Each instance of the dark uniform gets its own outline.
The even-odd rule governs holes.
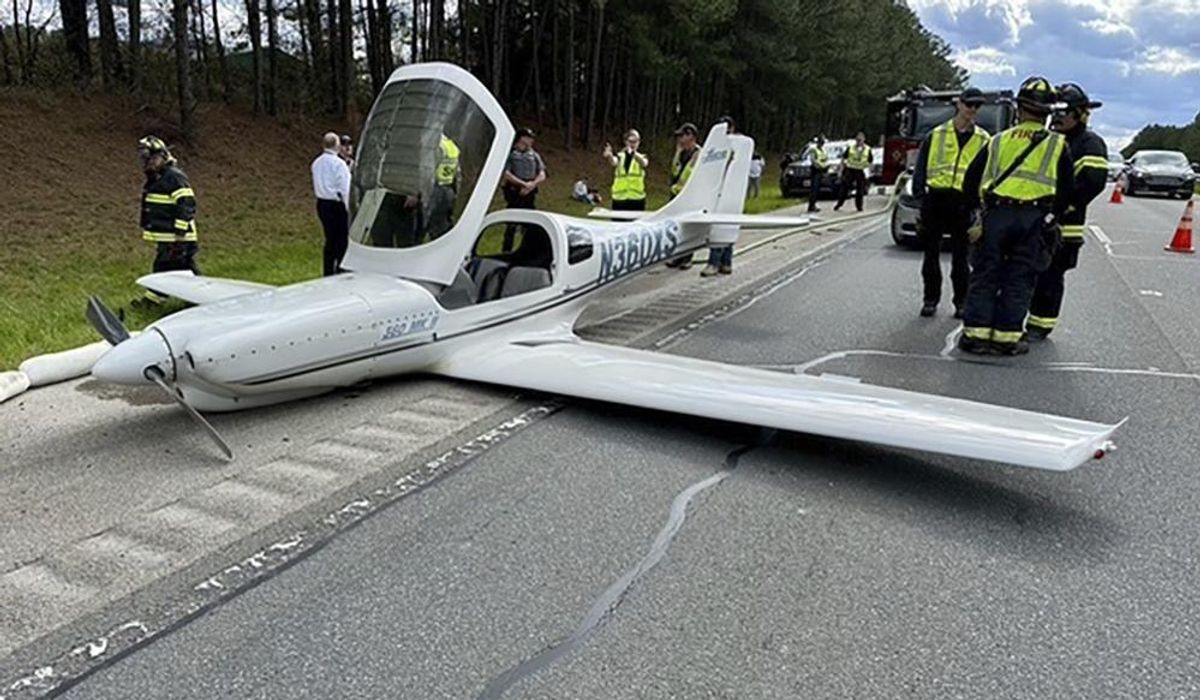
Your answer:
[[[1086,121],[1090,109],[1100,107],[1099,103],[1091,102],[1076,84],[1059,85],[1060,97],[1076,115],[1078,122],[1071,130],[1062,132],[1066,139],[1068,148],[1074,162],[1074,187],[1071,193],[1069,206],[1061,216],[1062,244],[1051,262],[1049,269],[1039,274],[1030,306],[1026,327],[1026,335],[1028,340],[1040,340],[1047,336],[1057,324],[1063,298],[1066,271],[1076,268],[1080,250],[1085,240],[1084,231],[1088,204],[1105,189],[1107,181],[1108,164],[1106,144],[1102,138],[1087,128]]]
[[[195,221],[196,207],[195,195],[186,176],[163,146],[161,152],[168,160],[167,165],[160,171],[146,173],[146,181],[143,189],[140,222],[144,240],[156,243],[156,255],[152,268],[154,272],[177,270],[190,270],[199,276],[200,272],[195,260],[198,250],[197,234]],[[161,301],[162,297],[148,291],[146,297],[153,301]],[[162,145],[156,138],[152,143]]]
[[[943,279],[940,257],[943,237],[948,234],[951,248],[951,267],[952,299],[956,317],[960,317],[967,292],[969,278],[967,229],[970,223],[971,208],[968,197],[964,196],[964,182],[967,168],[986,147],[990,137],[986,130],[974,124],[969,131],[958,131],[952,119],[934,128],[922,142],[914,171],[912,193],[921,203],[917,237],[923,248],[923,261],[921,272],[923,283],[923,315],[932,316],[941,298]]]
[[[810,191],[807,211],[812,212],[820,211],[817,204],[821,180],[828,167],[828,157],[824,150],[824,139],[819,137],[810,146]]]
[[[982,234],[975,247],[959,348],[972,353],[1020,354],[1029,351],[1023,337],[1024,323],[1038,272],[1046,269],[1059,233],[1052,223],[1067,210],[1073,190],[1073,163],[1063,136],[1049,132],[1041,121],[1026,120],[992,138],[987,149],[978,155],[967,170],[963,192],[975,202],[983,200]],[[1017,100],[1023,110],[1035,114],[1046,114],[1057,93],[1044,78],[1030,78],[1022,84]],[[1027,150],[1026,158],[1005,177],[1001,178]]]

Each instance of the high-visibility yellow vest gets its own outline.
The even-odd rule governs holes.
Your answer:
[[[698,144],[687,162],[681,166],[679,162],[680,151],[676,151],[675,155],[672,160],[671,179],[670,192],[672,196],[678,195],[690,178],[694,168],[694,163],[696,159],[696,155],[701,150]]]
[[[992,193],[997,196],[1020,201],[1037,201],[1055,196],[1057,181],[1057,165],[1065,147],[1065,140],[1062,135],[1048,131],[1038,122],[1023,122],[991,138],[987,162],[981,184],[980,195],[986,194],[992,183],[1028,148],[1031,138],[1038,134],[1046,135],[1024,160]]]
[[[436,170],[436,183],[441,186],[454,186],[459,166],[460,149],[454,141],[443,135],[440,142],[440,156]]]
[[[962,191],[965,174],[970,164],[987,143],[990,136],[987,131],[978,126],[974,126],[974,132],[962,149],[959,148],[957,135],[952,119],[935,128],[931,136],[931,142],[926,161],[926,180],[928,188]]]
[[[859,170],[866,170],[870,165],[871,151],[870,146],[864,143],[861,147],[856,144],[852,145],[848,150],[845,160],[845,166],[852,169]]]
[[[826,168],[828,163],[828,158],[823,147],[819,147],[814,145],[810,147],[811,155],[811,166],[822,170]]]
[[[625,153],[623,152],[617,155],[618,162],[614,169],[614,178],[612,188],[612,200],[617,201],[631,201],[642,200],[646,198],[645,181],[645,171],[637,157],[630,157],[630,163],[628,171],[624,170]]]

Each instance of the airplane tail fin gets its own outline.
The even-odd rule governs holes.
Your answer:
[[[711,213],[716,212],[732,153],[730,139],[726,132],[727,124],[721,123],[714,126],[707,135],[696,164],[690,177],[679,194],[648,218],[668,218],[696,212]]]

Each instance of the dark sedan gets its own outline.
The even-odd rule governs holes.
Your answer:
[[[1135,153],[1125,167],[1125,194],[1132,195],[1150,192],[1166,193],[1173,197],[1188,198],[1192,196],[1197,177],[1185,155],[1176,151],[1159,151],[1143,150]]]

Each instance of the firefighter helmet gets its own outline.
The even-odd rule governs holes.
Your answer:
[[[1072,83],[1065,83],[1056,87],[1058,100],[1066,104],[1068,108],[1082,114],[1087,111],[1101,107],[1103,103],[1092,101],[1078,84]]]
[[[137,145],[139,157],[144,161],[155,155],[161,155],[165,158],[167,162],[172,162],[174,159],[164,141],[157,137],[150,135],[144,137],[139,140]]]
[[[1052,108],[1057,96],[1055,89],[1047,79],[1039,76],[1034,76],[1026,79],[1021,85],[1018,91],[1017,98],[1018,104],[1035,113],[1048,113]]]

